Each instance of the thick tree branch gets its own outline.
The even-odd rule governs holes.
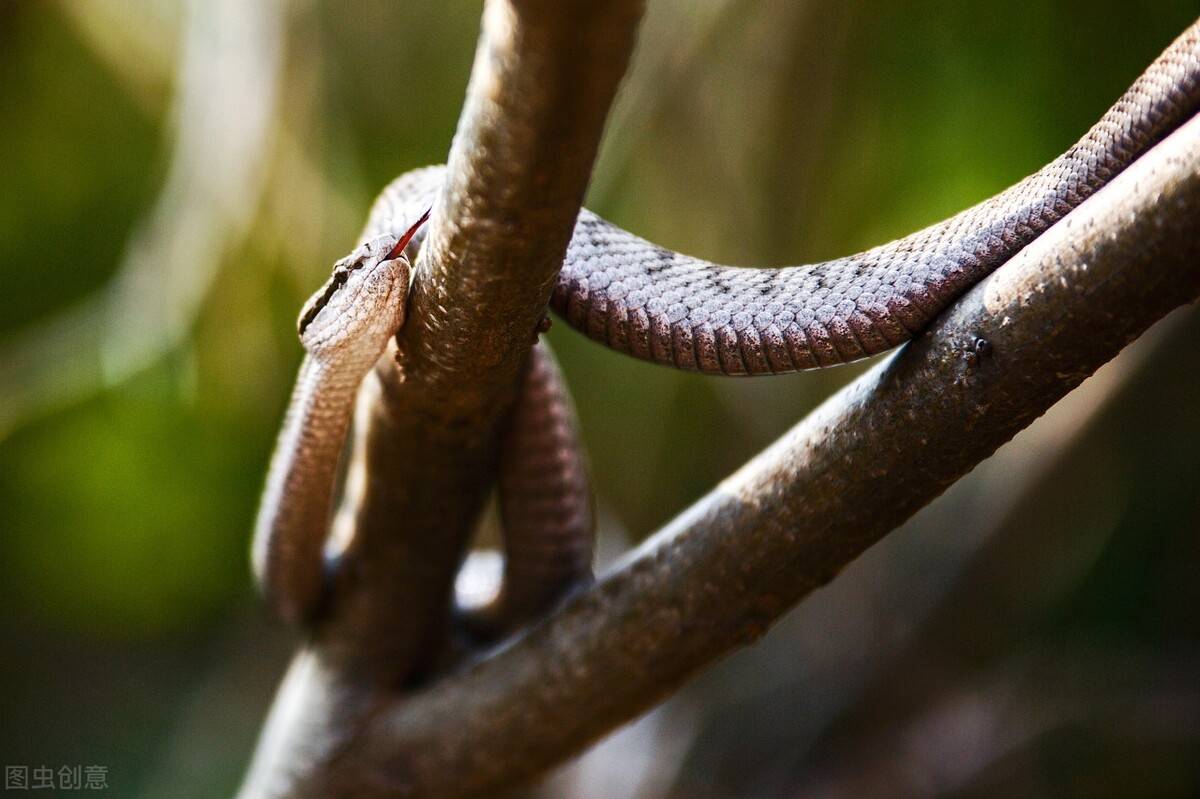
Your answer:
[[[493,0],[486,4],[481,37],[461,122],[449,158],[446,187],[435,210],[417,268],[408,320],[397,340],[398,351],[381,361],[362,443],[362,492],[350,501],[358,509],[353,548],[346,556],[330,613],[317,638],[325,654],[349,669],[368,668],[394,684],[434,651],[446,626],[449,592],[469,534],[493,482],[498,424],[512,403],[517,380],[562,260],[587,184],[606,115],[631,51],[641,7],[637,0],[610,0],[606,3]]]
[[[358,418],[359,437],[347,487],[346,507],[355,508],[354,536],[338,567],[329,602],[281,686],[241,793],[245,796],[345,796],[349,790],[331,778],[336,760],[352,748],[367,718],[394,699],[397,689],[423,676],[444,646],[453,578],[495,473],[498,434],[566,248],[588,181],[606,115],[629,58],[641,9],[641,0],[488,0],[465,107],[448,161],[447,185],[434,212],[417,270],[407,323],[364,387]]]
[[[544,623],[503,651],[402,700],[376,716],[331,774],[331,784],[354,796],[486,796],[538,773],[648,708],[710,661],[759,637],[771,622],[1000,446],[1167,312],[1200,294],[1200,119],[1193,119],[954,306],[920,339],[837,394],[793,430],[652,538],[591,589],[575,597]]]

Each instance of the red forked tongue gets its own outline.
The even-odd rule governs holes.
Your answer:
[[[384,260],[389,260],[399,257],[421,226],[429,219],[432,208],[430,207],[402,236],[388,254]]]

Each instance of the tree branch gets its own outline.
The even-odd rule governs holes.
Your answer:
[[[354,796],[485,796],[535,775],[648,708],[713,659],[759,638],[773,620],[981,461],[1168,311],[1200,295],[1200,117],[1189,122],[954,306],[923,337],[840,392],[766,451],[658,533],[597,584],[564,605],[547,621],[502,651],[377,713],[337,766],[331,784]]]
[[[629,58],[642,5],[641,0],[488,0],[463,114],[448,161],[447,183],[434,212],[417,267],[407,323],[364,386],[356,424],[358,435],[344,503],[355,510],[354,535],[336,570],[328,605],[288,672],[265,726],[241,795],[248,797],[346,795],[344,788],[330,781],[332,764],[353,745],[367,718],[395,698],[397,689],[426,675],[444,646],[454,576],[495,474],[499,426],[513,400],[516,384],[563,258],[588,181],[606,115]]]
[[[449,593],[468,536],[491,487],[496,465],[498,424],[513,401],[516,384],[573,230],[609,107],[628,60],[641,7],[639,0],[610,0],[606,3],[492,0],[485,7],[482,33],[460,126],[450,154],[446,179],[417,268],[408,320],[398,337],[398,351],[381,360],[365,430],[362,493],[348,501],[358,508],[353,547],[340,571],[334,607],[320,633],[321,646],[346,667],[374,669],[391,680],[420,665],[418,655],[437,650],[436,639],[445,628]]]

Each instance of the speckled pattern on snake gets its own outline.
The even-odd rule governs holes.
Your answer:
[[[810,266],[758,269],[718,266],[655,245],[581,210],[550,304],[568,323],[616,350],[679,368],[726,375],[777,373],[834,365],[883,351],[910,339],[951,301],[1019,251],[1195,113],[1200,103],[1200,23],[1194,24],[1170,46],[1077,144],[1038,172],[996,196],[941,223],[863,253]],[[330,280],[310,301],[300,320],[300,336],[307,351],[270,470],[255,532],[254,566],[267,600],[282,617],[301,624],[311,620],[325,597],[331,564],[324,555],[337,466],[359,388],[404,321],[410,276],[408,255],[444,179],[443,167],[408,172],[389,185],[375,202],[359,247],[336,265]],[[535,346],[503,446],[500,481],[507,561],[500,597],[478,617],[501,628],[532,616],[590,573],[592,518],[585,470],[569,401],[547,352]]]
[[[999,194],[940,223],[865,252],[813,265],[761,269],[720,266],[657,246],[611,224],[585,209],[580,214],[549,304],[569,324],[611,348],[652,362],[705,373],[736,375],[779,373],[836,365],[887,350],[910,339],[955,298],[1006,261],[1195,113],[1200,101],[1200,21],[1186,30],[1076,144],[1042,169]],[[401,230],[434,202],[445,172],[441,166],[411,171],[393,181],[375,201],[367,236]]]

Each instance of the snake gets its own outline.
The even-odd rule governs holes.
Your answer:
[[[665,366],[713,375],[777,374],[833,366],[880,353],[911,340],[960,295],[1005,263],[1196,113],[1200,103],[1200,24],[1198,20],[1182,33],[1075,144],[1039,170],[996,195],[941,222],[863,252],[815,264],[767,268],[720,265],[661,247],[581,209],[548,305],[572,327],[613,350]],[[309,618],[319,603],[328,561],[322,558],[338,463],[358,387],[403,321],[413,261],[426,232],[422,225],[445,184],[445,166],[430,166],[406,172],[387,185],[374,202],[357,249],[335,265],[332,276],[304,307],[299,326],[306,353],[269,472],[253,544],[254,569],[269,601],[282,616],[294,621]],[[500,487],[506,554],[505,578],[497,600],[483,615],[510,625],[537,612],[590,573],[592,514],[576,424],[565,389],[545,345],[534,344],[502,447]]]
[[[338,558],[326,554],[340,462],[361,386],[405,320],[413,267],[408,249],[429,216],[429,209],[401,230],[365,237],[350,254],[335,262],[330,279],[304,304],[296,328],[305,352],[272,458],[257,516],[251,551],[252,570],[269,609],[282,621],[308,627],[325,606]],[[531,618],[590,579],[594,539],[593,504],[576,415],[560,371],[547,345],[534,344],[522,373],[517,402],[501,428],[498,495],[505,554],[503,577],[492,600],[461,613],[465,630],[480,639],[491,639]]]
[[[864,252],[811,265],[757,268],[718,265],[656,245],[584,210],[579,214],[549,305],[566,323],[613,350],[666,366],[712,374],[745,375],[785,373],[841,364],[886,351],[911,339],[958,296],[1000,266],[1195,113],[1200,100],[1200,23],[1194,23],[1167,48],[1082,138],[1049,164],[1001,193],[930,227]],[[444,180],[444,167],[428,167],[400,175],[377,198],[369,225],[381,234],[422,212],[435,200]]]

